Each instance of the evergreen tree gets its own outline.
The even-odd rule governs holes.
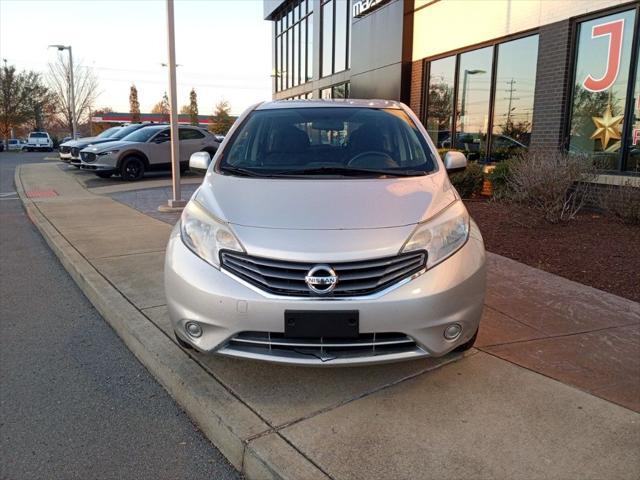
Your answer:
[[[130,89],[130,94],[129,98],[131,119],[131,123],[141,123],[140,111],[140,107],[138,99],[138,94],[137,89],[133,83]]]
[[[189,105],[190,125],[199,125],[197,99],[197,95],[194,89],[192,87],[189,97],[190,101]]]

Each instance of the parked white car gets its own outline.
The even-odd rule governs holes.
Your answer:
[[[39,151],[37,150],[52,151],[53,149],[53,141],[47,132],[30,132],[28,138],[27,143],[21,147],[22,149],[28,151]]]
[[[123,180],[132,181],[141,179],[146,171],[162,171],[171,169],[170,128],[166,125],[152,125],[144,126],[121,139],[87,147],[80,151],[81,169],[91,171],[101,178],[108,178],[118,173]],[[204,129],[194,126],[179,126],[180,166],[181,170],[187,170],[189,163],[189,157],[196,152],[206,152],[210,155],[214,155],[218,148],[219,143],[211,133]]]
[[[11,138],[12,139],[8,139],[6,147],[7,152],[8,151],[18,151],[22,149],[25,144],[19,139]]]

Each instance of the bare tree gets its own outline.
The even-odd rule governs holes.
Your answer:
[[[69,64],[65,62],[62,56],[58,56],[57,60],[49,64],[49,85],[55,96],[56,111],[58,112],[61,122],[71,131],[73,131],[73,108],[71,104],[71,90],[70,71]],[[74,82],[76,123],[79,124],[87,118],[94,103],[99,94],[99,87],[97,78],[91,69],[81,65],[79,62],[74,65],[73,72]]]
[[[170,117],[170,106],[168,98],[166,91],[165,91],[161,101],[156,104],[152,107],[151,113],[159,114],[162,122],[168,122]]]

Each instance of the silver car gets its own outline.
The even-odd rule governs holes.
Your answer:
[[[162,171],[171,169],[170,129],[167,125],[155,125],[151,124],[143,126],[119,140],[89,146],[80,151],[81,169],[91,171],[101,178],[107,178],[115,174],[119,174],[123,180],[133,181],[141,179],[146,171]],[[202,128],[195,126],[179,126],[180,164],[181,170],[185,170],[188,166],[190,155],[196,152],[206,152],[210,155],[215,153],[219,145],[214,135]]]
[[[230,356],[301,365],[355,365],[441,356],[453,350],[464,350],[473,346],[478,330],[485,292],[485,251],[481,234],[449,180],[447,172],[466,168],[465,155],[450,151],[442,162],[425,130],[411,110],[401,103],[379,100],[301,101],[266,102],[250,108],[237,120],[211,163],[207,153],[197,153],[190,159],[193,167],[208,168],[204,181],[192,197],[170,237],[165,259],[165,287],[168,309],[178,342],[183,346]]]

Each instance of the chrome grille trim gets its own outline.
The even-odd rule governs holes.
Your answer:
[[[357,339],[285,338],[282,333],[264,332],[241,332],[230,339],[218,352],[224,355],[242,358],[261,359],[274,362],[309,364],[321,364],[325,363],[342,364],[350,364],[384,362],[428,356],[427,352],[416,344],[414,340],[401,333],[377,333],[361,334]]]
[[[304,280],[306,273],[317,264],[309,262],[292,262],[251,256],[243,253],[228,251],[224,251],[220,253],[222,267],[229,272],[264,291],[275,295],[320,298],[334,298],[371,295],[385,289],[425,269],[427,252],[421,251],[389,257],[360,261],[329,263],[338,276],[338,282],[331,294],[319,295],[311,292]]]

